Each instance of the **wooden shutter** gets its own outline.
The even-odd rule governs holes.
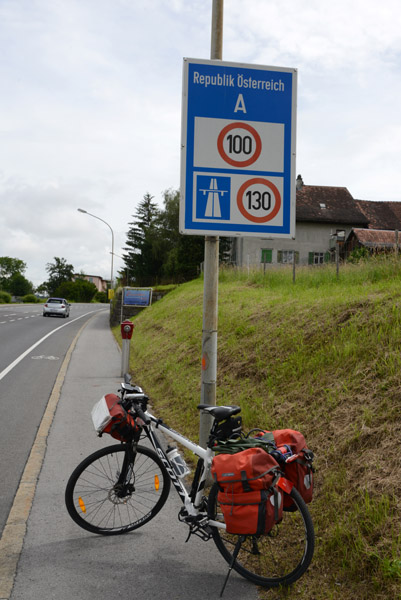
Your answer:
[[[261,254],[261,262],[264,263],[272,263],[272,249],[262,249]]]

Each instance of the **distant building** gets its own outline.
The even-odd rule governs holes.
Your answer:
[[[94,284],[99,292],[106,292],[109,284],[109,280],[104,280],[102,277],[98,276],[78,274],[73,275],[73,281],[76,281],[78,279],[83,279],[90,282]]]
[[[302,265],[317,265],[334,260],[336,244],[340,244],[340,253],[343,257],[359,244],[368,244],[359,232],[371,229],[393,231],[392,240],[399,236],[395,232],[401,229],[401,202],[381,202],[361,200],[355,200],[346,187],[304,185],[301,175],[297,177],[296,194],[296,239],[242,237],[233,239],[232,260],[238,266],[261,266],[265,268],[271,265],[287,264],[295,262]],[[389,235],[382,237],[377,233],[369,236],[369,248],[372,248],[373,239],[376,235],[378,249],[391,244]]]
[[[396,230],[401,230],[401,202],[393,201],[377,201],[355,200],[355,203],[361,211],[365,215],[369,222],[368,229]]]
[[[378,252],[389,251],[399,247],[398,231],[367,229],[363,229],[353,228],[348,237],[344,249],[344,254],[348,255],[353,251],[360,248],[365,248],[371,252]]]

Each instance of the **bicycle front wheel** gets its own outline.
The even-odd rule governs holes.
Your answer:
[[[311,562],[314,550],[314,530],[312,520],[306,505],[297,490],[293,488],[291,495],[294,505],[291,511],[284,511],[282,521],[274,526],[268,534],[260,535],[250,535],[245,537],[233,567],[239,574],[260,586],[271,588],[283,585],[290,585],[302,576]],[[226,561],[231,564],[233,554],[239,535],[228,534],[223,528],[212,527],[212,533],[215,544]],[[213,484],[208,501],[208,516],[215,521],[225,522],[217,500],[218,488],[217,484]]]
[[[142,446],[136,446],[136,455],[126,443],[104,448],[93,453],[77,466],[67,484],[65,495],[66,507],[73,520],[81,527],[93,533],[107,535],[114,535],[129,532],[147,523],[160,511],[167,499],[170,487],[170,478],[161,460],[153,450]]]

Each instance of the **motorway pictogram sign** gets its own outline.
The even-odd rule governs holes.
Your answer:
[[[248,65],[211,60],[184,59],[181,177],[180,232],[189,234],[233,236],[295,237],[295,146],[297,73],[295,69]]]

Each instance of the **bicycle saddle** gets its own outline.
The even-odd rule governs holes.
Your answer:
[[[235,405],[231,406],[213,406],[206,404],[198,404],[197,408],[212,415],[217,421],[221,421],[227,419],[233,415],[237,414],[241,411],[240,407]]]

